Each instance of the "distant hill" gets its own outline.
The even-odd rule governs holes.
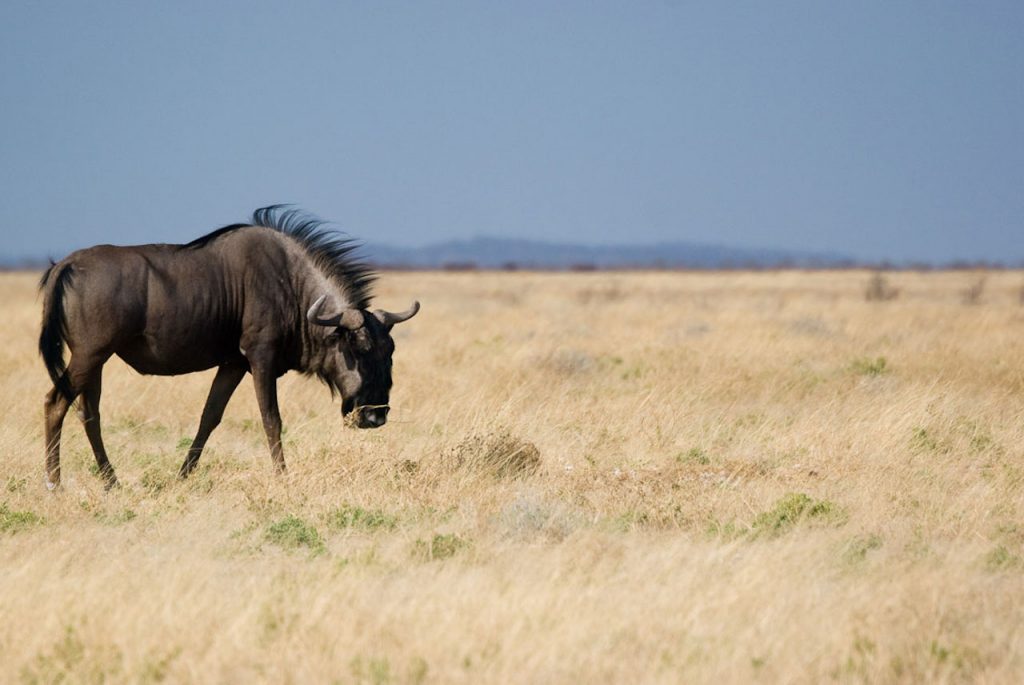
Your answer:
[[[765,248],[747,248],[688,242],[667,242],[644,245],[606,245],[602,246],[529,240],[477,237],[472,239],[439,242],[420,247],[401,247],[372,243],[366,243],[359,252],[372,264],[384,268],[439,269],[542,269],[565,270],[608,269],[712,269],[839,268],[857,267],[891,269],[931,269],[1024,268],[1023,261],[994,262],[978,260],[957,260],[941,263],[921,261],[859,261],[841,253]],[[44,268],[49,261],[44,257],[11,255],[0,252],[0,270],[36,270]]]
[[[855,261],[842,254],[773,249],[742,248],[683,242],[670,242],[647,245],[618,245],[600,246],[480,237],[472,239],[442,242],[416,248],[398,247],[368,243],[362,251],[373,263],[383,267],[430,268],[480,268],[485,269],[520,268],[562,269],[611,268],[693,268],[697,269],[799,267],[838,267],[852,265]]]

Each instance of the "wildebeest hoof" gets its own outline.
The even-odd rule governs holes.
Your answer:
[[[59,490],[60,486],[59,482],[57,483],[47,480],[45,483],[46,489],[51,492],[55,492],[55,491]]]

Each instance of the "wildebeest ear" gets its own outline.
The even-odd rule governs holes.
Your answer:
[[[415,300],[411,307],[404,312],[394,313],[383,310],[376,310],[372,313],[382,324],[390,328],[394,325],[408,320],[417,314],[420,308],[420,303]]]
[[[335,327],[339,326],[351,330],[357,330],[363,326],[364,320],[362,312],[355,309],[346,309],[339,313],[325,317],[321,316],[321,312],[324,308],[328,296],[324,294],[314,302],[307,312],[307,319],[311,324],[330,327]]]

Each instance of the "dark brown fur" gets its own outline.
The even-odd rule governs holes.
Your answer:
[[[59,446],[63,418],[76,397],[80,402],[80,415],[102,475],[110,486],[117,482],[101,439],[99,405],[103,364],[114,354],[142,374],[174,375],[218,367],[197,433],[179,474],[184,478],[195,467],[208,436],[220,421],[229,398],[245,374],[251,372],[273,460],[278,471],[286,469],[280,439],[281,424],[276,393],[276,379],[291,369],[316,375],[343,394],[343,413],[356,410],[359,427],[375,427],[385,423],[391,379],[391,314],[368,312],[373,272],[350,255],[354,245],[299,211],[276,206],[255,211],[253,225],[239,224],[226,227],[186,245],[98,246],[78,251],[50,267],[41,282],[44,298],[40,351],[54,384],[45,401],[47,484],[56,488],[60,479]],[[357,330],[317,325],[306,319],[307,308],[324,293],[335,311],[360,310],[363,326]],[[62,359],[65,343],[72,353],[66,367]]]

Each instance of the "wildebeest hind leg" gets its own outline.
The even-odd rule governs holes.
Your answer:
[[[79,417],[83,424],[88,439],[95,456],[99,473],[103,479],[108,490],[118,484],[114,470],[108,458],[102,439],[100,413],[99,407],[102,388],[102,367],[99,367],[87,380],[81,395]]]
[[[44,419],[45,423],[47,488],[53,490],[59,487],[61,474],[60,469],[60,448],[62,424],[72,400],[66,397],[55,386],[47,394],[44,406]]]
[[[197,433],[190,447],[186,458],[179,471],[179,478],[187,478],[197,464],[208,437],[220,422],[227,404],[237,386],[246,372],[245,367],[233,366],[220,366],[210,390],[202,415]]]
[[[107,358],[106,356],[88,356],[75,354],[72,358],[63,376],[69,392],[68,396],[60,392],[56,386],[47,393],[44,408],[46,456],[47,489],[53,490],[59,487],[61,475],[60,464],[60,445],[63,421],[71,404],[81,393],[94,373],[98,372]]]

